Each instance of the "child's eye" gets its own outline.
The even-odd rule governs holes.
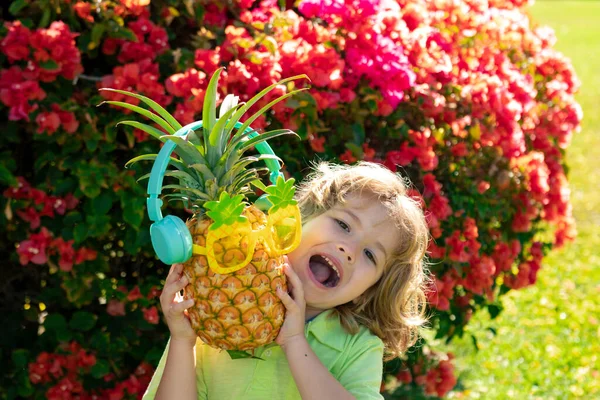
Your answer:
[[[335,218],[336,223],[344,230],[348,232],[350,232],[350,227],[343,221],[336,219]]]
[[[376,265],[376,260],[374,254],[369,250],[365,250],[365,253],[367,257],[372,263]]]

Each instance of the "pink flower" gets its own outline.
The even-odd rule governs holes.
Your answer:
[[[125,303],[114,299],[108,302],[107,307],[107,313],[112,316],[123,316],[126,314],[125,309]]]
[[[25,211],[17,210],[16,212],[23,220],[30,223],[30,229],[33,230],[37,229],[40,225],[41,221],[40,214],[36,211],[34,207],[29,207],[24,210]]]
[[[17,250],[21,265],[25,265],[30,262],[41,266],[47,262],[47,251],[52,239],[50,232],[43,226],[39,233],[30,235],[29,239],[19,243]]]

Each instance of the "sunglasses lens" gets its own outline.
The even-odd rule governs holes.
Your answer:
[[[216,261],[221,267],[228,268],[232,268],[241,265],[247,259],[249,250],[249,239],[247,235],[242,235],[233,233],[234,234],[219,238],[214,243],[213,247]]]
[[[291,251],[291,248],[296,244],[298,237],[298,224],[300,223],[295,216],[291,216],[287,217],[281,218],[271,225],[271,233],[274,244],[279,252],[286,252]]]

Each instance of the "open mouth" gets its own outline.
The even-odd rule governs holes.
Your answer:
[[[331,288],[335,287],[339,284],[340,280],[340,273],[338,269],[330,259],[323,255],[317,255],[312,256],[309,261],[309,267],[316,281],[322,285],[326,287]]]

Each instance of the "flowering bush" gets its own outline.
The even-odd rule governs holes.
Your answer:
[[[379,162],[412,178],[414,195],[425,207],[432,238],[429,250],[434,281],[429,292],[431,323],[437,338],[449,339],[462,333],[473,312],[486,307],[493,318],[502,310],[498,298],[508,291],[534,284],[545,253],[575,237],[564,156],[572,134],[579,129],[581,110],[573,96],[579,84],[568,60],[552,49],[555,39],[550,29],[536,26],[527,17],[525,0],[340,0],[193,2],[171,0],[118,0],[107,2],[68,0],[17,0],[2,9],[6,20],[0,31],[0,106],[7,116],[2,122],[0,179],[5,186],[1,207],[2,249],[5,259],[2,296],[3,354],[12,354],[12,363],[2,363],[1,398],[140,398],[164,347],[167,330],[159,321],[158,296],[166,270],[155,258],[149,241],[144,189],[134,178],[142,171],[124,169],[125,162],[136,155],[156,152],[159,146],[138,129],[115,126],[123,117],[121,109],[94,106],[106,99],[125,100],[120,94],[97,90],[106,86],[145,94],[172,111],[183,124],[199,119],[208,77],[223,65],[221,96],[234,92],[244,101],[279,79],[304,72],[311,78],[311,89],[279,104],[252,126],[288,127],[300,133],[301,143],[275,139],[272,144],[286,163],[286,172],[300,179],[309,160],[316,158],[351,163],[361,159]],[[383,389],[387,398],[422,395],[443,397],[456,383],[450,356],[435,353],[422,341],[402,359],[389,362]],[[255,111],[291,87],[283,86],[254,106]]]

